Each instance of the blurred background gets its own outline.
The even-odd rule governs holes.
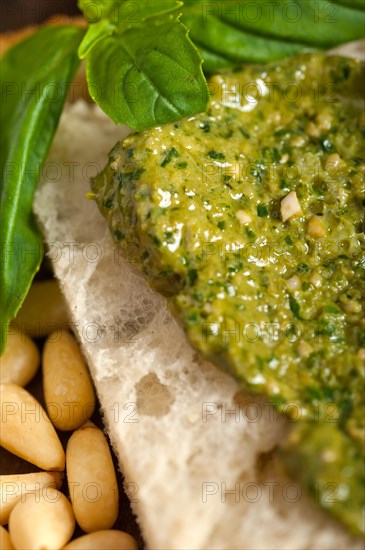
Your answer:
[[[77,7],[77,0],[0,0],[0,32],[4,32],[10,30],[15,30],[27,26],[42,22],[56,14],[63,14],[74,15],[80,13]]]

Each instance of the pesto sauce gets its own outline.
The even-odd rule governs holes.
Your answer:
[[[361,98],[364,79],[363,65],[355,61],[338,57],[325,58],[322,54],[308,54],[266,66],[252,66],[214,76],[210,83],[212,95],[207,113],[130,136],[111,151],[109,164],[92,184],[100,207],[122,249],[138,246],[140,267],[154,288],[168,296],[190,340],[197,350],[237,378],[249,390],[266,394],[276,408],[296,421],[295,428],[280,453],[290,473],[304,483],[326,508],[357,534],[363,533],[364,481],[363,451],[364,431],[364,276],[363,235],[365,120]],[[335,498],[328,498],[328,483],[336,484]]]

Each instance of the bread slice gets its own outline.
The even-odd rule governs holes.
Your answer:
[[[84,197],[89,189],[89,178],[104,166],[108,150],[128,133],[126,128],[116,126],[95,106],[79,102],[66,107],[36,195],[35,210],[49,247],[49,255],[71,311],[73,327],[88,360],[103,411],[105,423],[126,481],[126,487],[148,548],[155,549],[291,549],[361,549],[363,543],[349,534],[306,495],[303,489],[288,478],[282,470],[274,449],[290,429],[290,423],[276,413],[264,398],[250,395],[241,389],[234,380],[211,364],[201,360],[187,342],[183,332],[169,313],[163,298],[150,289],[134,269],[135,250],[131,249],[128,261],[122,259],[95,204]]]

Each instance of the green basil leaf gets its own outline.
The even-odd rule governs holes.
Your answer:
[[[0,347],[3,351],[6,341],[7,328],[11,319],[16,315],[26,295],[43,256],[42,239],[36,225],[32,212],[32,201],[42,166],[53,138],[70,84],[78,66],[77,49],[85,31],[75,27],[67,26],[57,26],[40,30],[9,50],[1,61],[2,89],[2,107],[0,111],[1,134],[0,139],[1,182],[0,193],[0,213],[1,221],[0,236],[2,257],[0,271],[2,337]]]
[[[94,24],[90,24],[81,44],[78,50],[78,54],[80,59],[84,59],[92,48],[96,45],[97,42],[113,34],[116,29],[115,25],[106,20],[107,19],[103,19]]]
[[[99,42],[94,46],[87,57],[87,76],[92,97],[115,123],[123,123],[138,131],[154,125],[163,124],[183,117],[192,115],[205,110],[208,99],[207,85],[201,69],[202,60],[197,50],[188,37],[188,30],[177,19],[171,19],[162,21],[153,18],[144,24],[129,29],[121,35],[114,35]]]
[[[269,38],[243,31],[221,20],[217,17],[210,17],[205,21],[201,14],[196,13],[192,14],[183,15],[182,20],[190,30],[189,36],[201,51],[204,61],[203,67],[205,72],[211,72],[219,69],[225,66],[245,62],[266,62],[276,60],[313,49],[303,43],[299,43],[291,42]],[[212,59],[207,56],[207,51],[213,56],[218,56],[213,66],[207,64],[206,61],[211,63]],[[222,58],[229,63],[222,64]]]
[[[179,0],[139,0],[138,2],[131,0],[98,0],[98,3],[93,0],[79,0],[78,4],[80,9],[88,21],[93,24],[98,22],[103,19],[106,19],[121,29],[129,27],[141,23],[149,18],[169,13],[175,11],[183,5],[183,2]]]
[[[123,26],[129,26],[140,23],[150,18],[170,13],[175,11],[183,5],[183,2],[178,0],[140,0],[136,2],[128,0],[115,0],[115,4],[119,4],[119,10],[116,10],[114,14],[117,18],[118,23]]]
[[[248,0],[232,3],[213,0],[211,2],[203,3],[202,16],[204,22],[215,25],[218,19],[233,27],[259,35],[321,47],[329,47],[363,37],[365,33],[365,13],[335,3],[327,0],[317,0],[313,2],[306,0],[277,0],[273,2],[252,2]]]
[[[365,11],[365,0],[334,0],[335,3],[344,5],[351,8]]]
[[[78,51],[80,59],[84,59],[95,44],[102,39],[112,35],[118,30],[122,31],[137,25],[152,17],[163,15],[170,12],[175,11],[183,5],[179,0],[151,1],[145,0],[138,3],[127,0],[102,0],[97,4],[88,0],[79,0],[79,6],[83,11],[86,18],[89,19],[89,27]]]
[[[114,0],[78,0],[78,8],[82,11],[84,16],[90,24],[95,24],[101,20],[101,19],[108,18],[114,9],[117,2]]]
[[[193,0],[185,0],[181,19],[190,31],[190,37],[201,53],[204,60],[203,70],[207,74],[243,62],[266,62],[275,60],[302,52],[320,49],[364,36],[364,19],[359,12],[339,6],[326,0],[316,2],[284,0],[273,2],[254,3],[247,0],[229,3],[216,0],[209,2]],[[363,0],[338,0],[352,7]]]
[[[203,69],[205,74],[211,74],[216,72],[221,69],[227,68],[232,66],[232,60],[217,54],[207,49],[202,45],[195,40],[194,39],[194,43],[197,47],[204,61],[203,65]]]

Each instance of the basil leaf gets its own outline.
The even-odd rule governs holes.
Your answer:
[[[87,57],[87,77],[92,97],[115,123],[123,123],[138,131],[154,125],[162,124],[204,111],[208,100],[208,89],[201,67],[202,61],[197,50],[188,37],[188,30],[177,20],[171,18],[167,20],[151,19],[144,24],[130,28],[121,35],[117,34],[100,41],[94,46]]]
[[[190,30],[190,37],[199,49],[204,60],[203,69],[206,74],[243,62],[267,62],[314,49],[320,49],[364,36],[364,17],[356,10],[348,9],[326,0],[321,0],[317,2],[282,0],[272,3],[268,2],[256,3],[245,0],[230,3],[214,0],[210,2],[186,0],[182,12],[182,20]],[[338,0],[352,7],[362,0]]]
[[[218,19],[236,28],[266,37],[303,43],[319,47],[330,47],[342,43],[364,37],[365,21],[365,14],[327,0],[317,0],[313,2],[306,0],[277,0],[273,2],[251,2],[246,0],[229,5],[229,3],[214,0],[204,4],[203,13],[203,20],[214,25]]]
[[[90,24],[98,23],[97,22],[104,18],[108,18],[112,12],[115,8],[116,0],[78,0],[78,8],[82,11],[84,16]]]
[[[204,61],[203,66],[204,72],[207,74],[211,74],[216,72],[221,69],[227,68],[232,66],[232,60],[217,54],[206,48],[194,38],[194,43],[197,47]]]
[[[87,0],[79,0],[78,5],[85,17],[92,24],[96,23],[103,19],[107,19],[116,26],[120,28],[126,28],[142,22],[149,18],[169,13],[176,10],[183,5],[183,2],[178,0],[139,0],[139,2],[128,0],[98,0],[98,2]]]
[[[97,42],[114,33],[116,29],[115,25],[106,20],[103,19],[94,24],[90,24],[81,44],[78,50],[78,54],[80,59],[84,59]]]
[[[0,213],[1,221],[0,236],[2,257],[0,271],[2,336],[0,346],[3,351],[6,341],[7,328],[11,319],[16,315],[26,295],[43,256],[43,244],[32,213],[32,201],[42,166],[53,138],[70,84],[79,63],[76,50],[85,31],[69,26],[58,26],[40,30],[9,50],[1,61],[2,89],[2,106],[0,113],[1,134],[0,139],[1,182],[0,193]]]
[[[114,16],[117,16],[117,21],[120,26],[129,26],[137,23],[137,24],[155,16],[160,16],[175,11],[183,5],[183,1],[173,0],[141,0],[137,3],[129,0],[115,0],[115,3],[120,5],[118,10],[116,10]]]
[[[289,303],[290,309],[296,318],[301,319],[300,310],[300,306],[297,300],[291,295],[289,295]]]
[[[276,60],[303,52],[311,50],[309,46],[303,43],[299,43],[291,42],[269,38],[243,31],[216,17],[211,16],[205,21],[201,14],[197,13],[183,16],[182,20],[190,30],[190,36],[192,40],[198,47],[203,55],[205,72],[211,72],[215,70],[219,70],[223,66],[220,57],[226,59],[229,65],[245,62],[266,62]],[[207,65],[207,51],[213,56],[218,56],[216,63]],[[213,60],[208,57],[211,64]]]
[[[365,0],[334,0],[335,3],[340,4],[347,6],[351,8],[365,11]]]
[[[122,31],[139,24],[152,17],[165,14],[177,10],[183,3],[177,0],[157,1],[151,1],[145,0],[138,3],[132,2],[128,0],[103,0],[98,4],[89,0],[79,0],[79,6],[89,20],[90,25],[79,49],[79,55],[80,59],[84,59],[95,44],[104,38],[112,35],[119,30]]]

